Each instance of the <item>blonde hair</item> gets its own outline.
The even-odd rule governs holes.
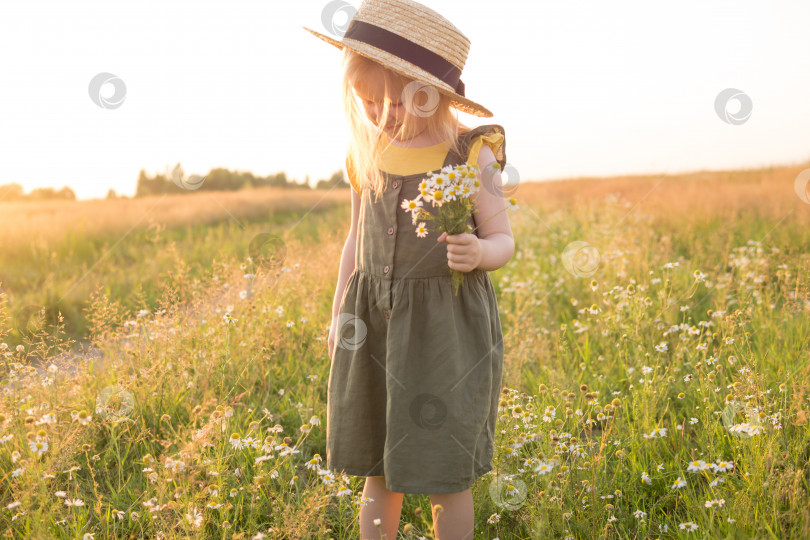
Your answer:
[[[345,47],[342,62],[343,73],[342,86],[343,99],[349,130],[349,145],[346,165],[348,174],[354,178],[361,189],[371,189],[375,196],[375,203],[386,186],[386,178],[380,171],[381,157],[383,150],[383,127],[387,119],[392,96],[398,96],[413,79],[403,76],[368,58]],[[450,107],[450,97],[438,92],[439,101],[434,112],[425,117],[426,128],[425,133],[431,140],[445,141],[450,140],[450,150],[462,155],[458,137],[471,129],[460,122],[454,108]],[[384,81],[384,107],[377,126],[367,117],[354,92],[354,87],[358,81],[375,79]],[[410,111],[406,111],[401,129],[407,130],[415,118]],[[414,98],[422,93],[417,91]]]

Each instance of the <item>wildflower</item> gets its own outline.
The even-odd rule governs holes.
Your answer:
[[[732,470],[734,465],[732,461],[718,461],[718,462],[710,465],[715,472],[724,472]]]
[[[665,352],[668,350],[668,346],[666,342],[662,342],[655,346],[655,350],[659,352]]]
[[[419,222],[416,229],[417,236],[420,238],[424,238],[428,235],[428,231],[426,227],[426,222]]]
[[[633,514],[636,519],[642,520],[646,518],[647,514],[647,513],[639,509],[637,509]]]
[[[404,199],[401,204],[401,208],[412,213],[417,210],[417,208],[424,206],[421,200],[415,199],[412,200]]]
[[[650,478],[647,472],[645,471],[646,472],[642,472],[641,477],[642,482],[643,482],[648,485],[652,485],[651,479]]]
[[[710,487],[716,487],[720,484],[724,482],[724,479],[721,477],[717,477],[719,478],[715,478],[712,482],[709,483]]]
[[[65,499],[64,504],[69,507],[74,506],[78,507],[79,506],[84,506],[84,501],[80,499]]]
[[[686,486],[686,482],[680,475],[672,485],[671,488],[673,490],[685,487]]]
[[[45,453],[48,448],[48,443],[45,441],[29,441],[29,446],[30,450],[36,454],[41,455]]]
[[[692,522],[684,522],[686,523],[681,523],[680,522],[679,527],[681,530],[685,530],[689,532],[692,532],[698,529],[698,525]]]
[[[534,472],[538,473],[539,475],[543,475],[549,472],[553,469],[553,463],[551,463],[541,462],[538,466],[534,468]]]
[[[231,445],[234,449],[239,449],[243,447],[242,441],[238,432],[234,432],[230,437],[229,441]]]
[[[705,461],[699,460],[693,460],[687,468],[688,471],[692,472],[696,472],[706,470],[708,467]]]
[[[308,461],[305,465],[307,468],[312,469],[316,469],[316,471],[319,467],[319,463],[323,460],[319,454],[315,454],[312,459]]]
[[[488,523],[493,524],[498,523],[500,519],[500,514],[498,513],[494,513],[487,519]]]
[[[335,478],[331,472],[327,470],[322,470],[318,472],[320,473],[318,474],[322,476],[322,481],[327,485],[334,483],[335,479]]]
[[[52,413],[45,413],[39,420],[35,422],[36,425],[45,424],[56,423],[56,418],[54,414]]]
[[[260,440],[252,437],[247,437],[241,441],[243,448],[248,448],[259,449],[261,442]]]
[[[284,457],[293,454],[300,453],[300,451],[294,448],[289,447],[285,442],[280,445],[276,446],[275,450],[279,450],[279,457]]]
[[[718,499],[714,500],[709,500],[705,501],[705,507],[708,508],[713,508],[711,507],[717,506],[721,507],[725,504],[725,500],[723,499]]]
[[[648,438],[657,438],[655,437],[664,438],[667,434],[667,428],[660,428],[656,427],[648,434],[643,434],[643,438],[647,439]]]
[[[258,457],[254,459],[254,464],[257,465],[260,463],[265,461],[269,461],[273,457],[270,455],[264,455]]]
[[[190,508],[190,513],[186,513],[185,516],[189,523],[193,525],[195,528],[199,528],[202,522],[203,517],[201,513],[199,513],[196,507]]]

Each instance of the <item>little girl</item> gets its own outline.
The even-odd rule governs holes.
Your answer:
[[[418,236],[410,214],[401,202],[415,199],[428,172],[467,162],[483,171],[493,164],[506,165],[504,129],[495,123],[471,128],[460,123],[452,108],[487,118],[493,113],[466,97],[461,75],[471,43],[455,26],[430,8],[411,0],[365,0],[355,12],[341,42],[304,27],[319,38],[343,50],[343,97],[351,135],[346,166],[352,188],[352,221],[341,259],[328,344],[331,362],[327,401],[327,469],[366,478],[363,496],[371,500],[360,511],[360,537],[396,539],[404,492],[429,494],[434,527],[438,539],[473,539],[474,519],[471,486],[477,478],[492,470],[495,426],[502,381],[503,338],[495,293],[488,272],[506,265],[515,249],[503,198],[500,174],[481,174],[482,187],[472,198],[478,211],[468,222],[473,233]],[[448,268],[465,272],[463,283],[455,295]],[[435,213],[427,202],[422,209]]]

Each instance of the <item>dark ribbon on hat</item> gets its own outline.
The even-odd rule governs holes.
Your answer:
[[[350,24],[343,37],[363,42],[390,53],[426,71],[451,86],[459,96],[465,96],[465,87],[460,78],[461,70],[443,57],[428,49],[389,30],[354,18]]]

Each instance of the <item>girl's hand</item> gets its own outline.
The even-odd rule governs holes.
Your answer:
[[[463,272],[469,272],[477,268],[483,257],[483,252],[480,240],[475,234],[469,233],[463,233],[455,235],[448,235],[445,231],[437,238],[438,242],[447,242],[447,253],[448,265],[451,269]]]

